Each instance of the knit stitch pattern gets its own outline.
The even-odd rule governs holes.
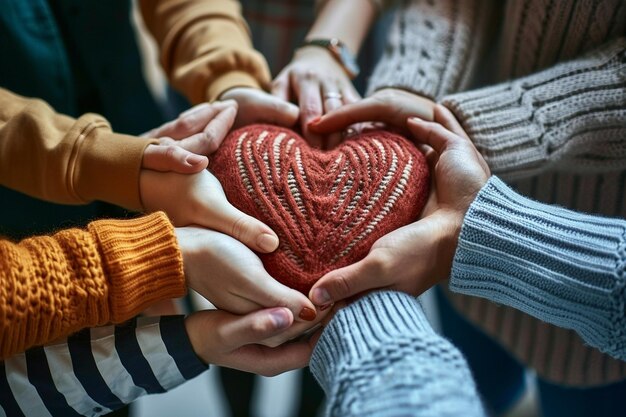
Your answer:
[[[390,417],[435,417],[454,416],[481,417],[485,414],[477,395],[472,376],[462,355],[453,345],[435,332],[428,321],[418,300],[407,294],[386,291],[371,293],[340,310],[327,325],[312,354],[310,365],[311,371],[327,394],[327,407],[325,415],[331,417],[367,416]]]
[[[43,344],[85,328],[128,320],[156,301],[182,296],[186,291],[181,255],[177,245],[173,227],[163,212],[129,220],[102,220],[90,223],[88,230],[68,229],[51,236],[44,236],[26,239],[17,244],[0,239],[0,359],[34,346]]]
[[[398,135],[382,131],[371,132],[349,141],[330,151],[322,151],[309,147],[303,138],[291,130],[265,125],[254,125],[233,132],[227,137],[214,156],[212,170],[223,186],[230,202],[239,209],[269,225],[279,236],[280,246],[274,253],[260,255],[268,272],[281,282],[304,293],[326,272],[351,264],[363,258],[377,239],[393,230],[416,220],[425,203],[429,188],[429,173],[425,158],[409,141]]]

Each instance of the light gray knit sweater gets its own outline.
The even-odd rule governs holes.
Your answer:
[[[310,363],[311,371],[327,394],[326,415],[330,417],[359,417],[363,416],[380,417],[409,416],[432,417],[477,417],[485,415],[477,395],[472,375],[462,355],[452,344],[435,333],[425,316],[419,301],[415,298],[403,293],[385,291],[371,293],[339,311],[325,329],[313,353]]]
[[[626,218],[626,0],[564,1],[538,0],[405,0],[390,31],[387,48],[370,81],[370,92],[385,87],[402,88],[439,100],[453,111],[494,172],[515,186],[521,193],[547,203],[555,203],[575,210]],[[448,293],[453,303],[464,315],[505,346],[520,360],[534,368],[542,377],[557,382],[575,385],[596,385],[626,378],[626,363],[615,360],[586,345],[576,333],[549,325],[517,310],[474,298]]]
[[[466,214],[454,261],[450,286],[456,291],[493,300],[523,310],[542,320],[577,331],[586,342],[619,359],[626,360],[626,221],[586,215],[533,201],[517,194],[496,177],[492,177],[479,194]],[[324,331],[313,353],[310,368],[327,394],[327,415],[332,417],[367,416],[484,416],[472,377],[466,363],[456,348],[435,333],[427,321],[417,299],[405,294],[384,291],[371,293],[338,312]]]

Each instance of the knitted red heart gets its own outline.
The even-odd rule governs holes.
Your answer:
[[[425,158],[410,142],[398,135],[382,131],[364,134],[353,140],[346,141],[331,151],[323,151],[309,147],[305,140],[291,130],[265,125],[253,125],[231,132],[212,158],[211,169],[223,186],[230,202],[244,212],[263,221],[277,233],[280,240],[280,247],[273,253],[260,255],[268,272],[279,281],[306,294],[317,280],[331,270],[349,265],[363,258],[377,239],[393,230],[416,220],[425,203],[429,188],[429,173]]]

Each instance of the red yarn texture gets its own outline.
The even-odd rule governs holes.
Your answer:
[[[230,133],[212,158],[211,169],[222,184],[230,202],[244,212],[263,221],[279,235],[280,246],[274,253],[260,255],[268,272],[279,281],[306,294],[315,282],[327,272],[353,263],[365,257],[375,241],[391,231],[416,220],[426,201],[429,190],[429,173],[425,158],[412,143],[397,134],[381,131],[367,133],[345,142],[331,151],[323,151],[309,147],[305,140],[291,130],[268,125],[252,125]]]

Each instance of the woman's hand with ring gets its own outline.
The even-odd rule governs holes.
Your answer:
[[[285,67],[273,82],[272,93],[283,100],[297,102],[300,109],[300,121],[303,135],[312,146],[328,149],[338,144],[341,140],[341,134],[335,133],[330,134],[326,139],[319,135],[313,134],[309,129],[309,122],[327,113],[338,109],[345,104],[357,102],[360,97],[343,68],[327,50],[316,46],[307,46],[297,50],[291,63]]]

